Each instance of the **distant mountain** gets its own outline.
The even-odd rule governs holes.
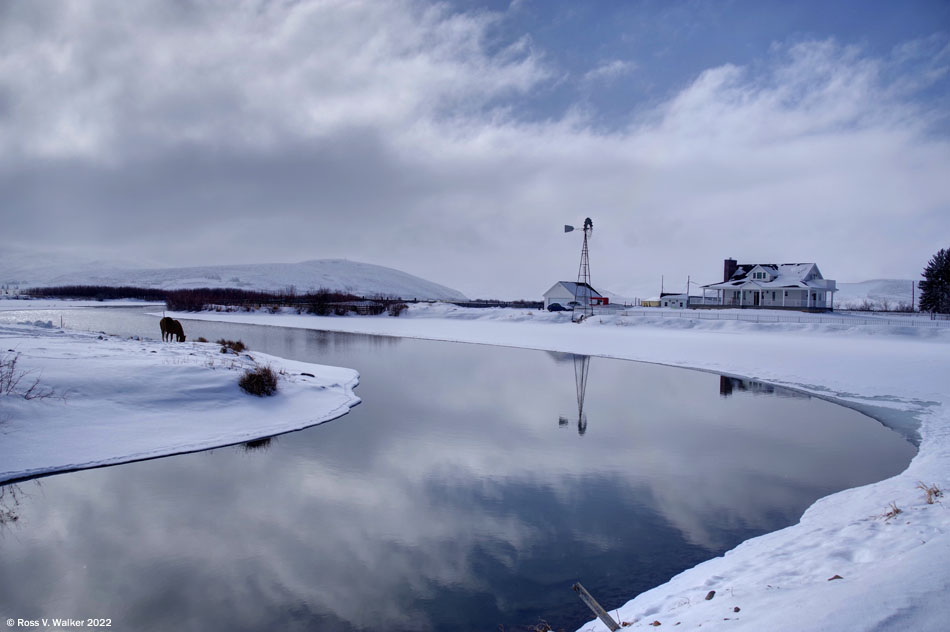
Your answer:
[[[108,264],[67,259],[45,259],[24,261],[9,253],[0,253],[0,283],[24,288],[66,285],[98,285],[113,286],[126,285],[151,288],[174,289],[213,287],[269,291],[283,290],[293,285],[298,293],[322,289],[346,292],[357,295],[446,300],[468,300],[461,292],[391,268],[341,259],[315,260],[292,264],[252,264],[167,268],[114,267]]]
[[[72,255],[52,252],[41,252],[16,246],[2,245],[0,249],[0,284],[13,287],[25,287],[41,285],[48,285],[47,280],[69,273],[77,276],[99,274],[106,270],[131,269],[140,269],[141,265],[133,262],[112,260],[92,260]]]
[[[876,307],[881,308],[884,300],[888,303],[888,307],[892,309],[902,302],[910,304],[913,298],[916,305],[919,300],[919,289],[916,289],[916,281],[912,280],[890,279],[877,279],[854,283],[837,283],[838,290],[835,294],[835,308],[857,307],[866,300],[872,303]]]

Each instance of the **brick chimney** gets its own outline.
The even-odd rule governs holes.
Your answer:
[[[728,281],[733,275],[737,269],[737,260],[730,258],[724,259],[724,271],[723,282]]]

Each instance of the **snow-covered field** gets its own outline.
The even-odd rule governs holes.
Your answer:
[[[446,305],[417,305],[401,317],[320,317],[294,314],[226,313],[180,314],[176,317],[412,337],[552,350],[691,367],[773,382],[836,400],[870,413],[919,442],[919,452],[905,472],[888,480],[824,497],[807,510],[797,525],[745,542],[724,556],[707,561],[622,605],[606,604],[615,619],[633,627],[680,626],[684,629],[775,630],[945,630],[950,611],[946,598],[950,582],[950,497],[937,498],[930,505],[919,483],[950,491],[950,328],[805,323],[763,323],[644,315],[595,317],[581,324],[570,323],[567,315],[531,310],[469,310]],[[607,629],[602,623],[593,620],[583,630]]]
[[[52,322],[37,321],[32,325],[0,325],[0,358],[8,369],[0,371],[0,392],[11,361],[16,358],[15,375],[22,376],[14,394],[0,394],[0,482],[35,475],[131,461],[239,443],[307,427],[339,417],[360,401],[352,392],[360,377],[354,370],[285,360],[256,352],[221,354],[219,345],[211,343],[165,343],[59,330]],[[244,370],[257,364],[270,365],[279,375],[279,390],[275,396],[261,398],[244,393],[237,384]],[[39,379],[30,399],[22,396]]]

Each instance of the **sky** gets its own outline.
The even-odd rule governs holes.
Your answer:
[[[598,1],[246,0],[38,0],[0,3],[0,251],[69,256],[150,266],[258,263],[344,258],[393,267],[481,298],[537,298],[556,281],[577,279],[582,236],[562,230],[592,218],[591,279],[597,289],[632,297],[657,295],[662,277],[667,291],[721,280],[723,258],[762,263],[817,262],[825,277],[848,283],[878,278],[917,279],[931,255],[950,244],[950,7],[945,0],[802,2]]]

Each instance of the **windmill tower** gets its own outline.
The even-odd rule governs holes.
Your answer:
[[[593,231],[593,223],[589,217],[584,220],[583,229],[584,235],[574,301],[573,314],[573,320],[578,322],[593,314],[592,297],[592,287],[590,281],[589,250],[588,243]],[[565,225],[564,229],[565,233],[575,230],[573,226]]]

